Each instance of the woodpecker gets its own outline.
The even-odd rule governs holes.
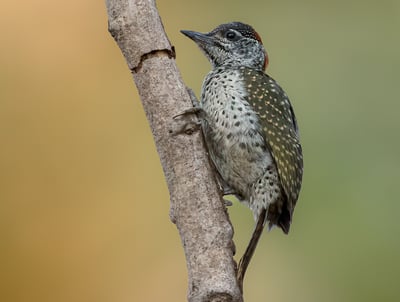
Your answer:
[[[269,60],[260,36],[251,26],[240,22],[234,22],[220,25],[210,32],[204,33],[185,30],[180,31],[196,43],[211,63],[212,69],[204,79],[199,106],[202,113],[202,126],[205,139],[211,159],[225,187],[225,192],[235,194],[239,200],[250,208],[257,223],[251,240],[239,264],[238,277],[239,283],[243,282],[244,274],[252,256],[265,225],[270,229],[274,226],[281,228],[286,235],[289,231],[294,208],[298,199],[302,181],[303,169],[303,158],[296,118],[288,96],[275,80],[265,73]]]

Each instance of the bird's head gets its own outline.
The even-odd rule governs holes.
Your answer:
[[[256,31],[249,25],[238,22],[233,22],[220,25],[209,33],[201,33],[192,31],[184,30],[181,31],[182,33],[193,40],[205,54],[213,66],[214,67],[228,65],[236,67],[239,66],[244,66],[255,69],[261,70],[265,70],[268,64],[268,57],[263,45],[260,37]]]

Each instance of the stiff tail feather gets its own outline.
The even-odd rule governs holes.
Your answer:
[[[239,262],[237,274],[237,278],[238,284],[243,293],[243,282],[246,271],[254,253],[260,238],[265,226],[266,219],[267,209],[263,209],[260,214],[257,220],[256,226],[254,230],[250,241],[243,256],[242,257]]]

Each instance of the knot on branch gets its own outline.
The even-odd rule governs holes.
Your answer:
[[[176,55],[174,46],[172,46],[171,49],[159,49],[153,50],[149,52],[144,54],[140,57],[140,61],[138,62],[137,66],[131,68],[131,72],[133,73],[137,73],[139,71],[143,64],[145,60],[152,58],[161,57],[166,56],[171,59],[173,58],[174,60],[176,57]]]

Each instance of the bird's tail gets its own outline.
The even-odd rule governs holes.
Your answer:
[[[239,262],[237,273],[237,277],[238,285],[243,293],[243,282],[245,273],[254,253],[262,233],[264,229],[265,223],[266,221],[267,209],[263,208],[258,217],[256,225],[249,243],[244,254]]]

